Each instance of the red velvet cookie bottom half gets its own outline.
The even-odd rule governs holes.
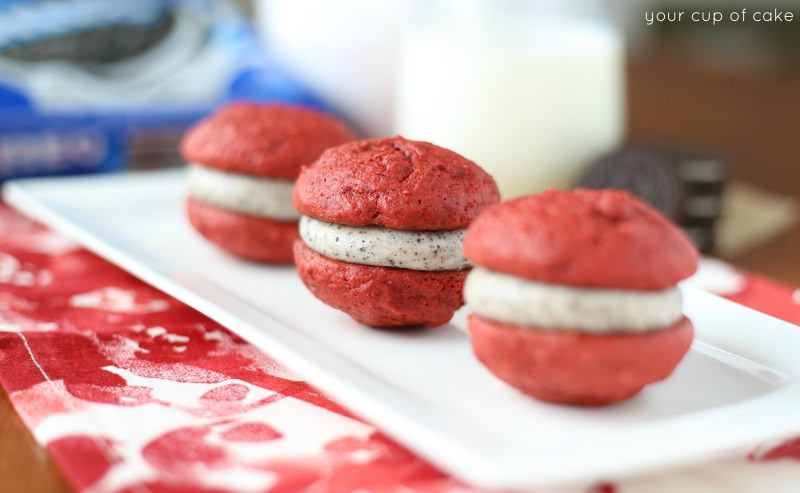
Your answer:
[[[377,327],[393,327],[419,325],[438,326],[447,323],[457,309],[463,305],[463,286],[468,270],[450,271],[422,271],[348,263],[326,257],[308,247],[299,239],[294,245],[295,261],[300,278],[313,294],[328,305],[343,311],[362,324]]]
[[[685,317],[667,328],[640,333],[589,334],[577,331],[551,330],[517,326],[488,319],[473,313],[467,318],[474,354],[495,376],[524,393],[545,401],[586,406],[606,405],[633,397],[646,385],[666,378],[670,375],[689,349],[693,338],[694,330],[690,320]]]
[[[292,243],[299,238],[298,223],[279,221],[230,211],[187,198],[186,207],[188,218],[193,227],[205,238],[231,254],[250,260],[274,263],[291,263],[293,259],[292,252]]]

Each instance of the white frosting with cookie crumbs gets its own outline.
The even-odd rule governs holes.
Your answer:
[[[292,205],[292,193],[294,181],[269,178],[218,170],[198,163],[190,163],[188,171],[188,195],[199,202],[237,212],[282,221],[296,221],[300,216]]]
[[[597,333],[622,332],[641,332],[666,328],[682,318],[682,295],[677,287],[659,291],[647,291],[612,289],[578,288],[561,285],[537,282],[510,275],[476,267],[471,271],[466,280],[464,294],[467,305],[476,313],[489,319],[521,326],[532,326],[538,329],[567,330]]]
[[[471,266],[461,251],[466,229],[439,231],[413,231],[399,230],[377,227],[357,227],[325,222],[314,218],[303,216],[300,220],[300,235],[305,244],[313,250],[327,257],[347,262],[375,266],[391,267],[425,271],[461,270]]]

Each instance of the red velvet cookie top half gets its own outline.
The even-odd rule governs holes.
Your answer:
[[[302,214],[328,222],[356,226],[375,226],[403,230],[450,230],[464,228],[486,207],[499,201],[499,191],[492,177],[473,162],[453,152],[430,143],[407,140],[401,137],[352,142],[327,150],[314,164],[303,170],[294,187],[294,206]]]
[[[697,250],[680,230],[661,214],[627,192],[616,190],[595,190],[581,189],[573,191],[550,190],[539,195],[523,197],[491,207],[478,217],[468,230],[464,245],[465,256],[475,265],[535,281],[573,286],[619,289],[660,290],[669,288],[696,271],[698,260]]]
[[[186,161],[195,162],[222,170],[266,177],[292,180],[296,178],[302,167],[314,161],[327,149],[355,139],[355,134],[344,124],[332,116],[311,109],[281,104],[242,103],[231,103],[214,114],[201,121],[188,131],[181,144],[181,153]]]

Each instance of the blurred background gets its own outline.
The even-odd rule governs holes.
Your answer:
[[[0,180],[24,176],[104,172],[181,165],[176,147],[184,130],[199,118],[230,100],[281,101],[337,113],[366,137],[398,134],[447,146],[480,164],[496,177],[506,198],[554,187],[588,186],[630,188],[678,222],[702,249],[746,267],[800,286],[800,228],[797,224],[800,180],[797,146],[800,128],[800,1],[674,0],[336,0],[0,0]],[[646,22],[646,12],[721,12],[724,17],[741,9],[794,12],[793,22],[689,22]]]

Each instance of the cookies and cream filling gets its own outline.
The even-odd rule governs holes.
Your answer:
[[[490,319],[522,326],[533,326],[539,329],[559,329],[600,333],[627,331],[638,332],[664,328],[678,321],[682,316],[682,299],[680,291],[675,287],[661,291],[644,291],[569,287],[555,284],[541,283],[476,267],[470,272],[465,283],[464,295],[466,303],[475,313]]]
[[[313,250],[327,257],[347,262],[375,266],[393,267],[425,271],[460,270],[469,267],[469,263],[463,254],[462,245],[466,229],[443,231],[413,231],[399,230],[377,227],[356,227],[325,222],[314,218],[303,216],[300,220],[300,235],[305,244]]]
[[[300,217],[292,205],[292,193],[294,182],[289,180],[266,178],[219,170],[196,163],[190,163],[188,171],[188,195],[198,201],[236,212],[283,221],[294,221]]]

